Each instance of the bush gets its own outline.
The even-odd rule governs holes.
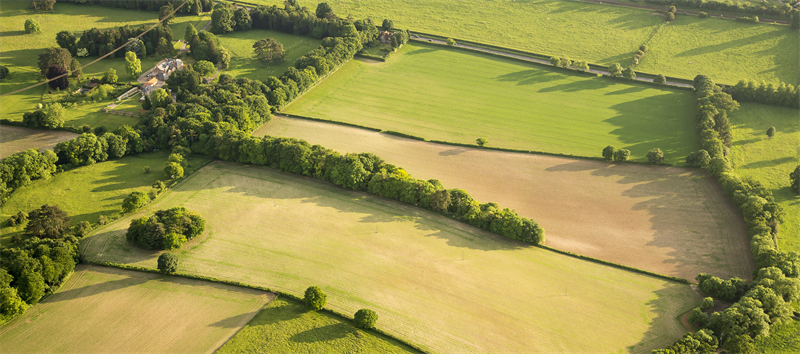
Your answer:
[[[666,20],[669,22],[671,22],[675,20],[675,14],[671,12],[668,12],[666,16]]]
[[[772,126],[767,129],[766,133],[768,137],[769,138],[771,139],[776,133],[776,128],[773,126]]]
[[[698,167],[707,168],[711,160],[711,157],[706,150],[700,150],[692,153],[686,158],[686,164],[690,166]]]
[[[98,224],[101,225],[106,225],[108,221],[108,218],[104,215],[100,215],[98,218]]]
[[[660,164],[664,159],[664,155],[663,153],[660,149],[656,148],[655,149],[651,149],[647,154],[648,161],[652,164]]]
[[[665,76],[662,74],[660,74],[655,77],[653,81],[653,82],[657,84],[666,84],[667,81]]]
[[[123,201],[122,206],[123,211],[127,213],[127,212],[131,212],[143,206],[151,200],[144,192],[134,191],[127,196]]]
[[[41,30],[40,25],[35,20],[31,19],[27,19],[24,24],[24,29],[25,33],[29,33],[40,32]]]
[[[476,139],[476,144],[481,147],[485,147],[488,142],[488,139],[484,137],[479,137],[481,138]]]
[[[708,18],[709,16],[707,12],[701,12],[703,11],[699,12],[699,18]]]
[[[789,177],[790,183],[791,188],[797,193],[800,194],[800,165],[798,165],[793,172],[791,172]]]
[[[181,234],[172,232],[164,236],[163,242],[162,249],[167,250],[173,250],[178,249],[188,241],[185,236]]]
[[[689,322],[695,324],[698,328],[703,328],[707,326],[709,322],[709,318],[707,314],[700,309],[699,307],[695,307],[691,312],[689,318]]]
[[[303,300],[307,308],[314,310],[319,310],[325,307],[327,295],[317,286],[312,286],[306,289]]]
[[[610,146],[605,147],[602,152],[602,156],[608,161],[612,161],[617,150],[614,146],[608,145]]]
[[[181,179],[184,175],[184,170],[182,166],[178,163],[174,162],[166,162],[165,164],[164,173],[167,178],[172,179]]]
[[[177,271],[179,262],[177,255],[170,253],[164,253],[159,256],[157,262],[157,266],[160,272],[166,274],[173,273]]]
[[[9,219],[9,224],[12,226],[25,223],[28,219],[28,215],[25,211],[21,211],[16,214],[11,216]]]
[[[354,321],[355,327],[359,328],[366,329],[374,328],[376,323],[378,319],[378,315],[375,311],[368,309],[360,309],[355,313],[354,317]]]
[[[700,306],[699,307],[701,311],[706,311],[713,307],[714,303],[714,299],[710,297],[705,297],[707,298],[704,298]]]
[[[80,223],[72,228],[72,234],[77,237],[83,237],[87,235],[92,229],[91,224],[87,221],[81,221]]]
[[[446,41],[447,45],[450,46],[455,46],[456,44],[455,40],[451,38],[447,38]]]
[[[614,161],[618,162],[622,162],[626,161],[630,158],[631,152],[627,149],[618,149],[614,154]]]
[[[560,58],[554,56],[550,58],[549,61],[553,66],[558,66],[560,63]]]
[[[150,168],[149,166],[145,166],[144,168],[144,172],[145,174],[149,174],[150,172]]]

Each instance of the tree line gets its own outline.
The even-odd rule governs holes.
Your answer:
[[[93,5],[131,10],[146,11],[160,11],[162,7],[169,5],[176,9],[183,1],[178,0],[118,0],[114,1],[100,0],[59,0],[59,2],[66,2],[89,5]],[[179,9],[177,13],[191,14],[198,15],[203,12],[211,11],[213,4],[213,0],[190,0],[186,5]]]
[[[789,1],[780,5],[772,3],[757,3],[726,0],[643,0],[647,3],[663,5],[672,5],[681,7],[744,13],[760,16],[769,16],[787,18],[797,13],[797,10],[793,9],[792,4],[797,1]]]
[[[172,49],[173,34],[171,28],[164,24],[156,27],[136,41],[129,44],[129,40],[144,33],[148,28],[143,25],[132,28],[128,25],[122,27],[103,30],[93,28],[78,35],[69,31],[62,31],[56,34],[56,41],[60,47],[68,50],[71,55],[80,57],[91,56],[102,56],[123,45],[128,45],[127,49],[114,52],[113,57],[118,58],[124,57],[127,51],[134,51],[142,58],[148,53],[153,54],[158,50],[165,51],[164,42]]]
[[[778,85],[771,83],[768,84],[763,81],[759,83],[753,80],[740,80],[735,86],[726,87],[725,91],[738,101],[753,102],[771,105],[782,106],[793,108],[800,108],[800,86],[796,87],[790,84],[782,83]]]

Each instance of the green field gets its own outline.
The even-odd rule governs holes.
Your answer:
[[[800,164],[799,152],[800,138],[800,114],[796,109],[770,106],[752,103],[742,103],[740,109],[729,114],[734,142],[730,152],[730,157],[737,174],[744,178],[749,177],[764,183],[767,188],[771,189],[777,202],[784,208],[786,215],[778,236],[778,244],[781,250],[792,251],[800,250],[800,199],[789,187],[789,173]],[[766,135],[766,130],[771,126],[776,126],[777,134],[770,140]]]
[[[353,60],[328,79],[286,107],[285,112],[339,121],[410,134],[428,139],[471,144],[479,137],[488,137],[488,146],[557,153],[580,156],[600,156],[603,148],[608,145],[631,150],[633,160],[646,162],[646,153],[652,148],[661,148],[668,163],[681,164],[688,154],[699,149],[692,119],[694,95],[684,90],[660,88],[645,84],[634,84],[586,75],[566,74],[556,69],[473,53],[467,53],[433,45],[405,45],[397,55],[384,64]]]
[[[29,2],[21,1],[5,1],[0,8],[0,31],[2,31],[2,52],[0,52],[0,64],[10,69],[10,76],[0,83],[0,93],[11,92],[40,82],[39,69],[37,64],[38,56],[47,47],[58,47],[55,38],[57,33],[64,30],[79,32],[97,27],[101,29],[116,28],[126,25],[137,26],[144,24],[155,24],[158,14],[155,12],[142,12],[94,6],[59,3],[55,5],[55,10],[50,13],[28,11]],[[50,102],[48,95],[49,86],[44,85],[20,93],[0,98],[0,119],[21,120],[24,112],[34,110],[38,104]],[[112,101],[91,104],[67,111],[66,124],[78,126],[89,125],[94,127],[103,125],[112,130],[123,124],[131,125],[137,123],[138,119],[114,115],[101,114],[98,110]],[[114,68],[122,83],[133,79],[125,71],[124,58],[102,60],[84,69],[84,77],[99,77],[110,68]],[[186,26],[191,23],[201,27],[210,20],[210,16],[179,16],[171,26],[176,40],[182,38]],[[32,18],[39,23],[42,30],[36,34],[25,34],[23,30],[25,19]],[[156,64],[161,58],[150,57],[142,60],[142,67],[145,71]],[[98,57],[77,58],[82,65],[88,64]]]
[[[339,318],[324,312],[309,311],[299,302],[290,299],[278,298],[271,302],[228,342],[216,352],[221,354],[232,353],[391,353],[416,353],[417,351],[403,344],[370,331],[359,330],[348,322],[344,322]]]
[[[4,353],[212,353],[249,321],[275,295],[261,291],[183,278],[94,266],[80,265],[56,294],[47,297],[18,318],[0,327],[0,333]]]
[[[267,30],[253,29],[248,31],[236,32],[218,36],[223,46],[231,52],[232,56],[230,67],[226,72],[235,77],[246,77],[253,80],[264,81],[270,76],[280,77],[286,69],[294,64],[295,60],[319,46],[320,41],[309,37]],[[274,38],[284,46],[285,58],[283,62],[269,63],[256,59],[253,44],[259,39]]]
[[[687,286],[571,258],[493,235],[441,216],[411,206],[339,188],[329,184],[260,167],[214,162],[180,184],[177,188],[147,207],[148,211],[182,205],[206,218],[207,236],[188,242],[179,253],[182,271],[263,286],[298,295],[309,285],[319,285],[328,295],[328,307],[346,314],[364,307],[378,311],[380,328],[433,352],[643,352],[668,345],[684,332],[677,316],[700,303],[696,294]],[[130,218],[145,214],[138,213],[98,229],[81,243],[83,252],[90,259],[155,267],[158,254],[132,248],[124,239]]]
[[[133,191],[149,192],[153,183],[157,180],[165,180],[162,170],[169,152],[164,151],[126,157],[70,170],[56,175],[52,179],[35,181],[28,186],[18,189],[0,209],[0,225],[4,225],[0,233],[0,243],[4,246],[9,243],[12,236],[23,232],[23,225],[11,226],[7,224],[8,218],[20,211],[29,211],[44,204],[57,204],[71,217],[73,225],[81,221],[87,221],[96,225],[101,214],[113,219],[122,213],[121,207],[123,199]],[[210,160],[203,155],[192,155],[189,160],[191,165],[187,171],[187,175]],[[144,166],[152,167],[149,174],[144,173]]]
[[[732,85],[743,79],[751,79],[776,83],[783,82],[797,85],[800,72],[800,33],[790,30],[786,25],[756,24],[744,23],[718,19],[701,19],[695,16],[682,15],[674,22],[664,26],[648,44],[651,49],[636,68],[645,72],[660,73],[687,78],[692,78],[698,74],[705,74],[711,76],[715,82]]]

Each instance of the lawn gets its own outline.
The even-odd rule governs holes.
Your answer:
[[[355,328],[352,324],[325,312],[308,311],[302,303],[286,298],[277,298],[271,302],[228,342],[216,352],[221,354],[234,353],[407,353],[416,353],[416,350],[396,341],[371,331],[365,331]]]
[[[10,76],[0,83],[0,93],[6,93],[27,87],[40,81],[39,71],[37,63],[38,55],[49,47],[58,47],[55,37],[58,32],[65,30],[79,33],[96,27],[101,29],[116,28],[126,25],[137,26],[144,24],[155,24],[158,12],[144,12],[85,5],[58,3],[52,13],[34,12],[27,9],[29,2],[21,1],[5,1],[0,8],[0,30],[2,34],[2,51],[0,55],[0,64],[10,69]],[[45,85],[16,94],[0,98],[0,118],[15,120],[22,120],[22,113],[35,109],[37,104],[49,102],[48,96],[49,88]],[[76,126],[89,125],[93,127],[104,125],[111,130],[124,124],[135,124],[138,120],[115,115],[102,115],[98,110],[106,104],[96,104],[91,106],[68,112],[67,124]],[[133,79],[125,72],[124,58],[102,60],[82,70],[85,77],[99,77],[110,68],[115,68],[121,82]],[[208,22],[210,15],[203,16],[179,16],[171,26],[175,39],[182,39],[186,26],[190,23],[201,26]],[[42,29],[39,34],[25,34],[23,30],[25,19],[32,18],[39,23]],[[161,58],[150,57],[142,60],[142,69],[146,70],[155,65]],[[78,58],[81,65],[85,65],[97,59],[97,57]]]
[[[676,21],[664,26],[648,45],[651,49],[637,67],[641,71],[667,74],[680,77],[692,78],[698,74],[710,75],[717,83],[734,84],[743,78],[776,83],[783,82],[797,85],[800,72],[800,33],[784,25],[758,24],[744,23],[712,18],[702,19],[695,16],[679,16]]]
[[[496,202],[538,222],[546,231],[546,244],[551,247],[655,272],[692,280],[701,271],[727,278],[733,276],[748,278],[752,277],[753,265],[745,225],[736,207],[725,198],[716,180],[702,170],[631,164],[620,164],[529,154],[510,153],[429,143],[338,125],[276,116],[253,134],[300,138],[342,152],[372,152],[391,163],[404,168],[417,179],[439,179],[448,188],[462,188],[479,202]]]
[[[18,318],[0,327],[0,335],[3,339],[3,352],[8,353],[212,353],[249,321],[275,295],[261,291],[177,277],[94,266],[79,265],[69,279],[56,294],[47,297]]]
[[[43,130],[12,126],[2,126],[0,129],[0,158],[4,158],[18,152],[24,151],[33,148],[43,151],[47,149],[53,149],[55,145],[60,142],[72,139],[79,135],[71,132],[50,130]]]
[[[305,178],[259,167],[213,162],[143,211],[98,229],[82,243],[81,249],[89,259],[156,267],[157,253],[140,251],[125,242],[125,231],[131,219],[156,210],[182,205],[206,218],[207,235],[187,243],[179,253],[182,271],[266,286],[299,296],[310,285],[320,286],[328,295],[328,307],[349,314],[363,307],[377,310],[380,328],[433,352],[643,352],[670,344],[684,333],[677,316],[699,303],[699,297],[687,286],[572,258],[496,236],[421,209]]]
[[[142,103],[139,98],[142,97],[137,93],[130,98],[124,101],[118,105],[113,109],[116,111],[121,111],[134,113],[138,114],[142,108]]]
[[[694,98],[692,92],[637,83],[633,84],[588,75],[568,74],[557,69],[427,44],[407,44],[398,55],[384,63],[353,60],[332,76],[285,108],[288,113],[327,119],[400,132],[434,140],[474,144],[477,137],[487,137],[489,146],[584,156],[599,156],[606,145],[632,150],[632,160],[647,161],[646,154],[650,149],[659,148],[664,152],[667,163],[682,164],[688,154],[699,149],[692,117]]]
[[[280,77],[288,68],[294,64],[295,60],[319,46],[320,41],[309,37],[268,30],[253,29],[248,31],[230,33],[218,36],[223,46],[231,52],[232,56],[231,62],[227,73],[235,77],[246,77],[254,80],[263,81],[270,76]],[[285,58],[283,62],[269,63],[256,59],[253,44],[259,39],[274,38],[284,46]]]
[[[789,173],[800,164],[799,151],[800,145],[800,114],[796,109],[770,106],[753,103],[742,103],[740,109],[729,114],[734,142],[730,152],[730,157],[738,175],[744,178],[752,178],[765,184],[767,188],[771,189],[777,202],[784,208],[786,215],[778,236],[778,244],[781,250],[792,251],[800,250],[800,201],[789,185]],[[776,126],[777,134],[770,140],[766,135],[766,130],[771,126]]]
[[[12,236],[23,232],[23,225],[11,226],[7,224],[8,218],[20,211],[29,211],[44,204],[57,204],[71,216],[73,225],[81,221],[87,221],[96,225],[101,214],[111,219],[120,216],[123,199],[133,191],[149,192],[153,183],[157,180],[165,180],[162,170],[169,152],[158,152],[125,157],[59,173],[49,180],[39,180],[17,190],[0,209],[0,225],[4,226],[0,232],[0,243],[4,246],[9,243]],[[192,155],[189,160],[191,165],[187,174],[206,163],[210,159],[202,155]],[[152,169],[150,173],[143,172],[146,165]]]

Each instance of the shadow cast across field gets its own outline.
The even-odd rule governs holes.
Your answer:
[[[647,319],[654,324],[663,324],[669,327],[657,326],[651,325],[642,336],[638,343],[627,347],[627,352],[632,353],[649,353],[655,349],[662,349],[670,345],[679,339],[683,334],[688,332],[680,322],[680,316],[694,306],[699,304],[701,300],[700,296],[688,289],[682,294],[675,294],[675,287],[684,287],[689,288],[689,285],[681,285],[673,283],[668,283],[662,288],[654,292],[655,298],[649,301],[645,304],[646,308],[655,316]],[[677,308],[673,298],[679,296],[684,298],[682,303]],[[672,335],[666,334],[667,331],[672,332]]]
[[[784,164],[785,163],[793,162],[797,161],[797,158],[792,156],[786,156],[784,157],[770,160],[753,162],[737,167],[743,169],[759,169],[772,167]]]
[[[228,328],[241,328],[243,323],[244,325],[260,311],[252,311],[252,312],[236,315],[216,322],[210,325],[211,327]]]
[[[69,290],[57,293],[45,299],[42,303],[48,303],[74,300],[75,299],[88,297],[99,294],[137,286],[145,283],[152,280],[151,279],[132,277],[128,277],[128,278],[103,282]]]
[[[344,338],[349,334],[355,333],[355,329],[350,325],[346,323],[337,323],[304,331],[294,335],[288,340],[299,343],[311,343],[325,341],[330,341]]]

